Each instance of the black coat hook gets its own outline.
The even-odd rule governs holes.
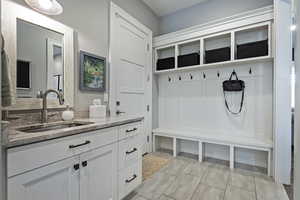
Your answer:
[[[205,79],[206,78],[206,74],[204,72],[203,74],[203,78]]]
[[[168,81],[171,82],[171,78],[169,77],[168,76]]]
[[[252,69],[250,67],[249,74],[252,74]]]
[[[182,79],[180,75],[179,78],[180,82]]]
[[[217,75],[217,77],[220,77],[220,74],[218,70]]]
[[[192,80],[193,79],[193,75],[191,73],[190,75],[190,79]]]

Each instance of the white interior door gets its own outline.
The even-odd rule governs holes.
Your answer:
[[[150,30],[113,3],[111,3],[110,51],[110,107],[112,115],[120,114],[134,116],[142,116],[145,118],[144,125],[145,129],[144,140],[144,149],[143,153],[150,151],[151,127],[152,122],[151,118],[152,88],[152,32]]]

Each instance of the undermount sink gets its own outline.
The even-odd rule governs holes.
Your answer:
[[[57,130],[66,128],[77,127],[86,125],[93,124],[93,122],[81,122],[75,121],[77,122],[60,122],[56,123],[42,124],[29,126],[25,127],[18,128],[15,130],[27,133],[31,133],[44,132],[53,130]]]

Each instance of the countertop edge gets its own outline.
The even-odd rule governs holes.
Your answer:
[[[125,125],[131,123],[139,122],[144,120],[144,117],[132,117],[134,118],[129,118],[108,122],[103,122],[99,123],[95,122],[95,124],[83,126],[79,128],[67,130],[68,131],[63,131],[60,133],[38,136],[29,138],[25,138],[17,139],[3,143],[2,146],[3,147],[7,149],[15,148],[27,145],[44,142],[61,138],[66,137],[82,134],[84,134],[93,131],[110,128],[113,127]],[[91,119],[80,119],[89,121]]]

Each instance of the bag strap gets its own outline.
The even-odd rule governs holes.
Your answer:
[[[237,81],[238,80],[239,80],[236,72],[234,70],[231,74],[230,78],[228,79],[231,80],[232,80],[233,76],[235,76]]]
[[[225,105],[228,111],[232,114],[237,115],[241,113],[242,111],[244,100],[244,89],[243,87],[242,94],[242,95],[240,107],[238,112],[235,112],[231,111],[228,105],[226,97],[225,91],[223,90],[225,102]]]

